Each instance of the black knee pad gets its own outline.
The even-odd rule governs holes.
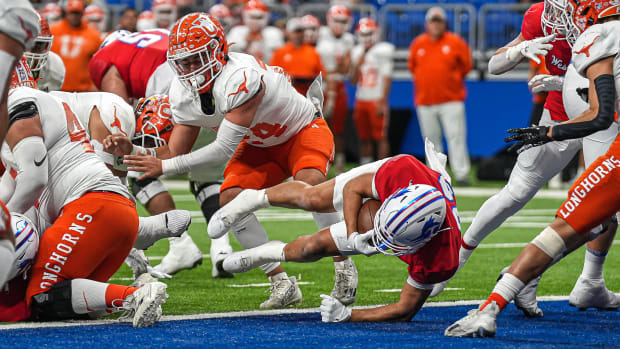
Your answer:
[[[72,296],[71,285],[71,280],[66,280],[54,285],[46,292],[35,295],[32,299],[31,309],[32,313],[31,318],[38,320],[50,320],[71,319],[81,317],[81,316],[73,311],[71,300]]]
[[[220,208],[219,203],[219,192],[221,184],[220,182],[213,182],[201,183],[190,181],[190,189],[200,206],[204,216],[207,222],[208,223],[213,214]]]

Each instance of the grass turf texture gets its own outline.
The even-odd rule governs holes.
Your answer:
[[[268,297],[267,286],[237,288],[228,286],[269,282],[259,269],[243,274],[238,274],[232,279],[211,279],[211,258],[204,258],[202,265],[194,269],[179,272],[170,280],[162,280],[169,285],[168,290],[170,297],[163,307],[164,314],[184,314],[249,310],[254,310]],[[491,290],[501,269],[511,263],[523,247],[507,248],[478,248],[466,265],[447,286],[461,290],[447,290],[431,301],[485,299]],[[375,292],[380,289],[401,289],[407,278],[406,265],[397,258],[378,255],[373,257],[353,256],[359,272],[359,285],[356,305],[391,304],[399,299],[399,293]],[[311,284],[301,285],[304,301],[300,307],[316,307],[320,305],[319,294],[324,293],[329,294],[333,286],[333,262],[329,257],[314,263],[283,263],[288,274]],[[554,266],[542,278],[538,295],[568,295],[582,269],[584,252],[582,247]],[[299,235],[314,233],[317,229],[313,220],[301,221],[262,221],[270,239],[289,242]],[[501,227],[484,240],[482,244],[513,243],[527,243],[543,229],[536,227],[519,228]],[[517,218],[523,222],[551,223],[554,211],[562,201],[550,199],[534,199],[524,209],[544,209],[543,213],[530,212],[517,214]],[[463,232],[469,227],[469,223],[486,198],[458,196],[457,200],[463,223]],[[612,272],[620,267],[620,258],[612,247],[605,268],[605,277],[609,288],[617,292],[620,288],[620,276]],[[190,228],[190,235],[205,254],[209,252],[209,240],[206,233],[206,223],[193,222]],[[199,214],[199,208],[188,191],[172,191],[178,208],[186,209]],[[145,252],[149,256],[164,256],[168,250],[168,242],[164,239]],[[131,277],[131,270],[124,265],[110,282],[126,284],[131,282],[118,279]],[[236,251],[242,249],[231,233],[231,243]],[[291,210],[271,208],[275,212],[291,213]],[[160,260],[154,260],[151,264],[156,265]],[[141,215],[146,213],[140,208]]]

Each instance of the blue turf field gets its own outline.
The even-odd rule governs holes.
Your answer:
[[[105,347],[114,348],[123,346],[174,347],[270,347],[293,348],[305,347],[318,348],[339,348],[382,347],[387,348],[410,347],[457,347],[461,348],[500,347],[538,348],[543,347],[607,347],[620,346],[620,311],[579,311],[569,306],[567,301],[541,303],[545,316],[540,319],[527,319],[510,304],[498,320],[499,331],[494,339],[465,339],[447,338],[443,336],[444,329],[454,321],[465,315],[472,306],[431,307],[423,308],[411,323],[322,324],[318,313],[239,317],[198,320],[168,321],[157,323],[151,328],[133,329],[130,324],[26,329],[0,331],[0,347],[59,347],[70,348],[87,346],[91,348]]]

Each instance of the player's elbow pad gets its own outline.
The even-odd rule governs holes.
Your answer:
[[[601,130],[608,129],[614,120],[615,100],[615,87],[613,75],[608,74],[597,77],[594,81],[596,91],[599,104],[598,112],[595,118],[589,121],[583,122],[563,124],[552,127],[552,138],[557,141],[584,137]]]
[[[23,213],[35,203],[48,182],[48,154],[44,143],[41,137],[32,136],[23,139],[14,146],[12,152],[19,168],[16,178],[16,187],[12,196],[7,205],[10,211],[15,212]]]

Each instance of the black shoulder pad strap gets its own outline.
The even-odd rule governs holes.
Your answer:
[[[34,102],[28,101],[19,104],[13,107],[9,114],[9,127],[16,121],[18,120],[32,118],[39,114],[37,106]]]

